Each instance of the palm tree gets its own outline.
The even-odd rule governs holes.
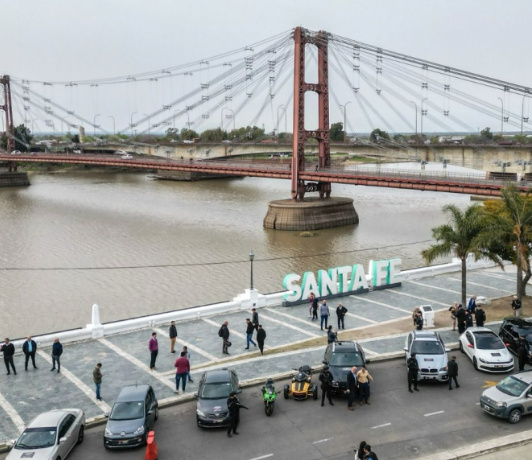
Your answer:
[[[482,207],[478,205],[472,205],[463,211],[454,205],[447,205],[443,207],[444,213],[448,214],[450,218],[448,223],[432,229],[432,236],[437,242],[421,253],[427,264],[429,264],[438,258],[453,255],[461,260],[461,302],[465,307],[466,299],[467,282],[466,273],[466,261],[468,254],[473,253],[476,258],[486,255],[493,259],[490,254],[485,254],[481,247],[477,245],[477,238],[482,230],[484,222],[484,213]]]

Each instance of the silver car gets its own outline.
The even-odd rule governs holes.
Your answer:
[[[532,372],[528,371],[512,375],[507,377],[501,381],[496,386],[489,388],[483,392],[480,401],[481,408],[488,413],[498,418],[506,419],[513,424],[518,423],[523,415],[532,413]]]
[[[413,331],[408,334],[404,348],[405,354],[405,359],[408,360],[412,353],[416,353],[416,357],[419,367],[418,380],[436,380],[442,382],[448,381],[447,365],[448,361],[447,352],[451,350],[445,347],[443,341],[438,333],[433,331]]]
[[[85,415],[83,411],[79,409],[64,409],[60,410],[54,410],[40,414],[31,421],[17,440],[14,445],[6,460],[18,460],[22,458],[30,458],[33,460],[46,460],[65,459],[76,444],[81,444],[84,438],[85,420]]]

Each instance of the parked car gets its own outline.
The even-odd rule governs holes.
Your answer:
[[[365,353],[360,344],[354,341],[343,341],[341,342],[334,342],[328,345],[324,354],[323,363],[329,366],[329,370],[333,376],[332,389],[332,394],[346,394],[347,386],[347,376],[353,366],[359,367],[370,362],[365,358]]]
[[[239,380],[236,371],[224,368],[218,370],[206,371],[201,378],[198,387],[198,391],[194,395],[197,399],[197,425],[200,427],[210,427],[227,426],[229,422],[229,414],[227,405],[227,401],[232,391],[239,393],[243,392],[239,386]]]
[[[128,160],[133,159],[133,156],[129,154],[124,154],[126,155],[122,155],[121,158],[125,160]]]
[[[84,412],[80,409],[63,409],[59,410],[53,410],[40,414],[31,421],[14,444],[13,448],[5,460],[18,460],[22,458],[30,458],[34,460],[65,459],[69,454],[76,444],[80,444],[84,441],[85,418]]]
[[[532,372],[523,372],[506,377],[495,386],[484,391],[480,399],[480,405],[482,409],[488,413],[498,418],[506,419],[513,424],[520,422],[522,416],[532,413]]]
[[[23,153],[19,150],[15,150],[11,152],[11,155],[20,155]]]
[[[74,148],[73,153],[77,154],[81,154],[83,152],[79,149],[75,149]]]
[[[443,382],[448,380],[447,366],[448,360],[447,352],[451,350],[445,347],[444,343],[439,334],[434,331],[412,331],[407,336],[404,349],[405,353],[405,359],[408,360],[412,353],[416,353],[416,358],[418,362],[419,366],[418,380],[437,380]]]
[[[114,152],[114,154],[119,155],[126,155],[129,153],[123,150],[118,150]]]
[[[146,444],[148,432],[152,430],[155,422],[158,418],[158,403],[154,391],[150,385],[143,384],[139,385],[133,385],[122,388],[110,412],[104,434],[104,447],[108,449],[113,448],[124,448],[133,447]]]
[[[459,341],[460,351],[468,356],[472,360],[475,370],[483,370],[489,372],[506,372],[511,371],[514,367],[514,360],[504,343],[499,336],[489,329],[484,327],[470,327],[460,336]]]
[[[528,342],[529,346],[529,351],[527,361],[532,364],[532,322],[519,318],[515,318],[506,318],[501,325],[499,331],[499,336],[505,343],[509,344],[508,349],[513,353],[517,354],[519,338],[522,334]]]

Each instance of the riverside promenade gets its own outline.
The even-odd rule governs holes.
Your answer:
[[[87,419],[96,422],[104,420],[103,414],[109,412],[115,398],[123,386],[136,383],[148,383],[152,385],[162,406],[174,404],[182,400],[190,400],[201,375],[205,370],[226,367],[235,369],[244,385],[256,384],[270,377],[283,378],[294,368],[306,363],[315,367],[321,366],[326,339],[318,324],[308,318],[308,304],[293,307],[267,306],[258,309],[260,321],[267,333],[265,356],[261,356],[256,349],[245,350],[245,319],[252,315],[248,309],[213,314],[177,322],[178,336],[176,350],[186,345],[191,353],[192,375],[195,383],[188,383],[186,395],[176,395],[173,364],[179,353],[169,354],[168,326],[173,313],[167,313],[167,323],[92,339],[64,343],[61,373],[51,372],[49,338],[35,337],[39,345],[36,361],[39,369],[24,370],[24,358],[18,344],[15,359],[18,375],[0,373],[0,443],[15,439],[26,424],[38,413],[55,408],[80,407],[85,411]],[[336,317],[334,310],[339,301],[350,311],[346,317],[346,331],[363,332],[371,328],[375,329],[372,337],[359,340],[370,359],[375,361],[402,356],[406,333],[381,336],[378,329],[410,317],[415,305],[431,305],[436,311],[447,310],[452,302],[459,300],[461,283],[459,271],[435,276],[403,281],[400,287],[334,299],[328,302],[331,310],[331,323],[336,330]],[[511,266],[506,273],[496,268],[484,268],[468,272],[468,294],[495,298],[512,294],[516,281]],[[229,358],[222,354],[222,345],[217,333],[221,323],[229,320],[232,345]],[[150,371],[147,343],[153,331],[158,332],[159,352],[156,371]],[[103,364],[102,402],[95,399],[92,371],[97,361]],[[441,329],[442,338],[448,346],[456,346],[458,333]],[[497,323],[491,328],[498,330]]]

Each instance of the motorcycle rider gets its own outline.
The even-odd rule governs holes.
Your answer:
[[[333,377],[329,370],[329,366],[325,365],[322,371],[319,376],[319,380],[321,383],[322,395],[322,399],[321,406],[324,407],[324,402],[326,395],[330,405],[334,405],[331,396],[331,392]]]
[[[416,353],[412,353],[410,358],[407,360],[408,374],[408,391],[413,393],[411,386],[414,385],[414,390],[419,392],[417,385],[417,379],[419,370],[419,366],[418,362],[416,358]]]
[[[234,391],[232,391],[227,401],[227,404],[229,412],[229,425],[227,433],[227,437],[232,437],[231,431],[236,435],[240,434],[236,431],[239,424],[239,414],[240,408],[248,409],[247,407],[241,404],[237,397],[237,393]]]

